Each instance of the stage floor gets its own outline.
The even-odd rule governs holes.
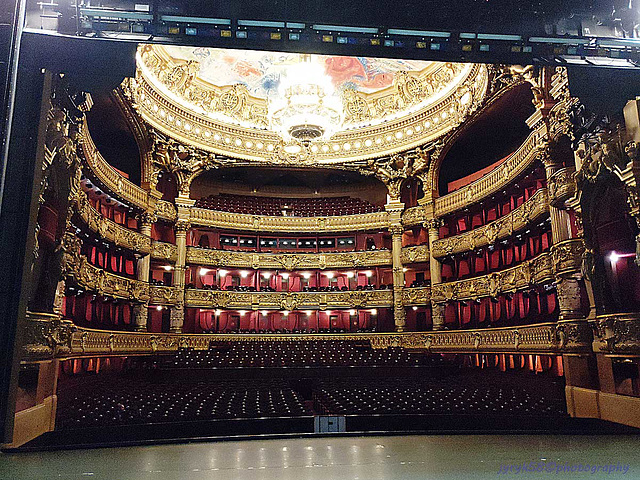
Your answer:
[[[631,435],[407,435],[409,436],[317,437],[195,443],[0,454],[0,480],[73,480],[77,479],[140,480],[243,480],[247,479],[282,480],[326,480],[330,479],[369,480],[383,479],[396,480],[514,478],[640,478],[640,437]],[[545,468],[546,472],[522,472],[523,464],[529,469]],[[579,466],[582,471],[568,471]]]

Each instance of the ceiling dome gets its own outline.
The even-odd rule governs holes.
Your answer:
[[[137,73],[130,90],[135,105],[142,117],[158,130],[179,140],[229,157],[268,163],[307,165],[344,163],[400,152],[436,139],[454,128],[483,101],[487,88],[488,71],[483,65],[358,57],[347,57],[205,48],[142,45],[137,54]],[[303,118],[313,118],[315,123],[330,122],[331,135],[324,135],[325,125],[297,125],[281,121],[294,108],[287,111],[285,94],[296,81],[297,92],[314,93],[318,98],[307,95]],[[296,128],[309,134],[309,138],[292,138]],[[311,72],[310,79],[297,80],[299,72]],[[275,104],[280,105],[278,110],[269,107]],[[280,112],[277,120],[274,111]]]

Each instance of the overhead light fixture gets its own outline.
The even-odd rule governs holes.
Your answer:
[[[302,273],[303,278],[308,279],[306,280],[310,279],[311,275],[309,272],[306,272]]]
[[[228,271],[223,269],[220,269],[218,272],[220,277],[225,277],[228,273]]]
[[[200,276],[204,276],[208,274],[209,272],[209,270],[205,268],[200,268],[199,270],[199,274]]]
[[[298,141],[306,145],[315,140],[327,140],[341,127],[344,119],[343,106],[340,97],[334,94],[334,88],[330,77],[326,75],[324,68],[309,55],[303,55],[303,61],[297,65],[290,67],[282,79],[278,94],[269,98],[268,112],[271,128],[278,133],[287,142]]]
[[[244,271],[240,271],[240,276],[243,278],[248,278],[246,277],[250,274],[248,273],[250,272],[242,270]]]
[[[164,265],[163,268],[166,271],[170,271],[174,268],[170,265]]]
[[[286,280],[289,279],[290,274],[287,272],[283,272],[285,273],[281,273],[281,277]]]
[[[353,278],[354,276],[354,272],[350,271],[346,273],[347,278]]]

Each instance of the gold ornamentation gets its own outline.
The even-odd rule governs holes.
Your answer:
[[[81,191],[76,196],[75,208],[78,215],[87,226],[100,237],[117,245],[138,252],[145,254],[150,252],[151,246],[151,239],[147,236],[131,230],[106,218],[91,205],[85,193]]]
[[[581,273],[582,269],[585,252],[585,248],[583,240],[578,238],[564,241],[551,246],[551,253],[553,261],[554,272],[558,275],[577,274]]]
[[[325,309],[329,306],[333,308],[362,308],[391,307],[393,303],[393,293],[388,290],[372,291],[322,292],[236,292],[187,289],[185,293],[185,302],[188,307],[211,308],[233,308],[289,310],[302,309]]]
[[[317,142],[316,151],[312,151],[314,162],[303,162],[310,165],[346,163],[398,153],[432,141],[458,126],[469,113],[475,111],[482,102],[487,92],[488,71],[485,65],[442,64],[434,71],[421,76],[399,74],[395,83],[382,93],[366,95],[345,91],[347,123],[354,127],[334,135],[328,142]],[[251,96],[240,86],[215,87],[189,75],[186,62],[172,59],[157,45],[151,50],[139,50],[139,67],[135,78],[128,87],[137,110],[146,121],[162,132],[182,142],[232,158],[267,163],[281,163],[284,157],[274,154],[281,138],[263,127],[268,126],[266,101]],[[395,112],[397,118],[377,125],[357,128],[355,122]],[[416,92],[434,92],[438,99],[415,112],[416,104],[424,101],[425,95]],[[160,92],[169,88],[180,101],[174,100]],[[208,112],[204,115],[193,115],[195,110]],[[216,120],[222,115],[231,121]],[[172,71],[175,75],[165,76],[165,71]]]
[[[511,236],[527,228],[532,224],[539,221],[543,217],[547,216],[549,211],[547,189],[540,189],[522,205],[507,215],[496,220],[486,225],[455,236],[437,240],[433,242],[433,258],[438,258],[474,250],[483,247],[494,244],[498,241]]]
[[[152,246],[151,257],[158,259],[162,259],[175,262],[177,258],[177,249],[176,245],[164,242],[153,241]]]
[[[555,279],[551,255],[546,252],[531,260],[526,261],[515,267],[486,275],[469,279],[433,285],[431,291],[433,301],[442,302],[453,300],[459,300],[476,299],[482,297],[496,297],[501,294],[526,289],[535,284],[541,284]]]
[[[402,252],[401,260],[403,265],[411,264],[416,263],[428,263],[430,260],[430,254],[428,245],[421,245],[419,246],[403,247]]]
[[[419,287],[417,288],[407,288],[403,289],[402,296],[402,302],[404,306],[425,305],[430,304],[431,300],[431,287]]]

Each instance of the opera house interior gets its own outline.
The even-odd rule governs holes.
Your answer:
[[[457,33],[456,52],[436,30],[407,50],[390,52],[395,40],[362,30],[327,29],[312,25],[321,48],[279,48],[281,36],[306,35],[307,25],[248,22],[186,24],[183,17],[163,17],[164,35],[199,36],[208,28],[210,43],[123,40],[117,35],[148,33],[132,16],[108,14],[86,1],[84,16],[73,36],[58,15],[60,34],[74,40],[48,46],[46,3],[26,10],[25,28],[33,30],[21,49],[42,49],[17,76],[16,103],[8,153],[20,161],[6,173],[17,180],[3,192],[3,248],[14,247],[14,259],[7,255],[5,322],[5,448],[88,445],[198,437],[343,432],[469,431],[488,432],[633,432],[640,427],[640,147],[640,88],[629,80],[627,90],[566,62],[517,62],[530,46],[502,47],[509,61],[483,60],[503,38]],[[114,37],[87,34],[87,17],[114,30]],[[263,44],[243,48],[242,38]],[[6,198],[24,199],[6,208]],[[370,42],[358,51],[360,37]],[[89,54],[80,43],[92,41]]]

